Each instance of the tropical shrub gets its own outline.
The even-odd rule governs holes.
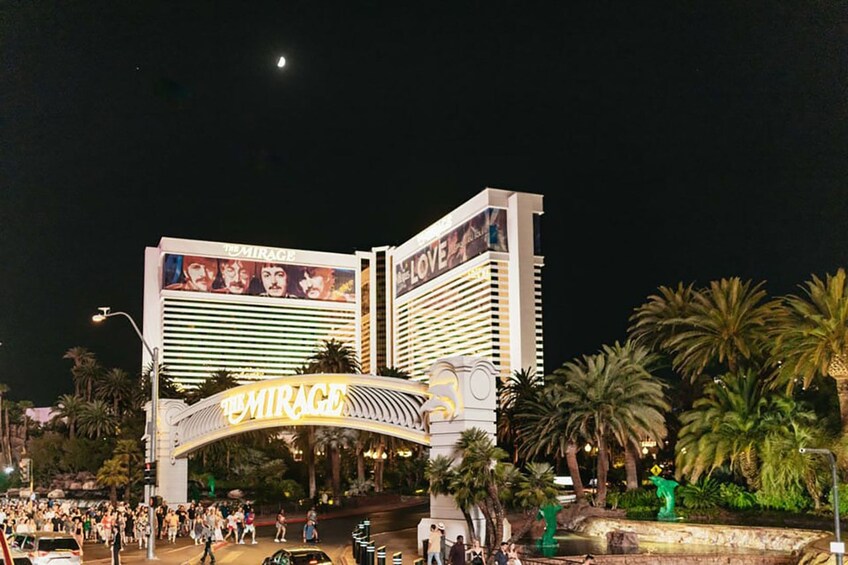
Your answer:
[[[813,502],[804,489],[798,485],[781,491],[769,491],[761,490],[756,492],[755,497],[757,504],[763,508],[793,512],[800,512],[806,510],[811,507]]]
[[[840,515],[848,514],[848,485],[844,484],[839,484],[839,511]],[[828,502],[831,508],[833,508],[833,490],[831,487],[828,497]]]
[[[686,508],[698,511],[707,511],[716,509],[722,501],[720,487],[719,483],[711,478],[707,478],[695,483],[691,483],[681,487],[677,491],[678,495],[682,500],[682,505]]]
[[[734,483],[726,483],[720,485],[719,491],[720,491],[721,504],[726,507],[733,510],[744,510],[752,508],[756,505],[756,498],[754,494],[748,491],[743,487]]]
[[[655,514],[662,504],[660,499],[656,496],[656,490],[652,489],[651,490],[640,488],[617,494],[617,506],[626,510],[637,509],[647,509],[652,510]]]

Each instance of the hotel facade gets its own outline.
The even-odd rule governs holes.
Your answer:
[[[227,370],[243,383],[295,374],[326,339],[335,339],[353,348],[365,373],[378,373],[381,367],[394,367],[422,380],[436,359],[458,355],[476,355],[492,360],[502,378],[521,368],[543,371],[541,215],[543,211],[541,195],[487,188],[401,245],[380,247],[348,254],[265,247],[261,245],[210,242],[162,237],[159,246],[145,249],[143,333],[149,343],[160,348],[160,359],[179,386],[194,387],[216,371]]]

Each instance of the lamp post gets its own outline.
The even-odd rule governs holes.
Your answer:
[[[835,531],[835,542],[830,545],[831,552],[835,554],[837,565],[843,565],[843,555],[845,552],[844,545],[841,540],[840,524],[839,503],[838,478],[837,473],[836,461],[833,453],[829,449],[809,448],[800,448],[798,453],[805,454],[820,454],[828,456],[832,472],[833,492],[834,525]]]
[[[154,463],[158,474],[157,456],[158,416],[159,384],[159,375],[158,348],[151,348],[143,336],[137,325],[131,316],[124,312],[111,312],[111,307],[99,307],[100,313],[93,315],[92,320],[97,323],[101,322],[110,317],[117,316],[122,316],[128,319],[144,347],[151,357],[153,366],[153,375],[151,381],[151,427],[148,431],[150,451],[148,461]],[[155,535],[154,531],[155,519],[155,510],[153,506],[153,499],[156,488],[155,477],[153,484],[149,485],[148,510],[148,522],[149,528],[147,552],[147,560],[155,560]]]

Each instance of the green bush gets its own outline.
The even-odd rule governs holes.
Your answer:
[[[682,500],[682,505],[686,508],[698,511],[706,511],[716,509],[722,500],[721,496],[719,483],[713,479],[703,479],[696,483],[691,483],[678,489],[678,494]]]
[[[844,484],[838,484],[839,492],[839,511],[840,515],[848,514],[848,485]],[[828,497],[828,501],[831,508],[833,508],[833,490],[831,487]]]
[[[627,510],[634,508],[645,508],[652,509],[655,513],[660,507],[662,503],[660,499],[656,496],[656,491],[639,488],[619,494],[617,501],[618,507]]]
[[[806,510],[812,505],[812,501],[805,491],[799,487],[795,487],[781,491],[769,492],[762,490],[756,492],[755,497],[757,504],[764,508],[793,512],[800,512]]]
[[[744,510],[752,508],[756,505],[756,498],[754,494],[748,491],[743,487],[734,483],[720,484],[720,490],[721,504],[727,508],[734,510]]]
[[[628,519],[641,520],[655,520],[657,517],[658,509],[656,508],[644,506],[634,506],[627,509],[626,516]]]

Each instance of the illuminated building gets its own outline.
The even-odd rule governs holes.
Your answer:
[[[491,359],[502,377],[519,368],[543,368],[541,280],[542,261],[538,220],[543,211],[541,195],[487,188],[402,245],[346,254],[272,248],[262,246],[162,238],[158,247],[146,249],[144,337],[161,348],[161,358],[178,385],[194,386],[215,371],[227,370],[244,382],[294,374],[326,339],[335,339],[355,349],[364,373],[374,373],[388,365],[422,378],[436,359],[458,355],[475,355]]]

